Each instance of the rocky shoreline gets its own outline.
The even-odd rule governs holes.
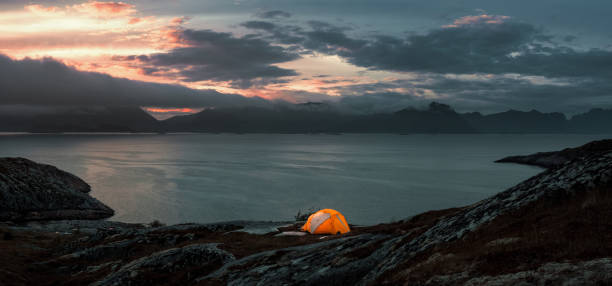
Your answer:
[[[89,185],[78,177],[49,165],[39,164],[24,158],[0,158],[0,221],[21,221],[75,219],[101,219],[110,217],[115,214],[113,210],[88,194],[91,189]]]
[[[559,151],[547,152],[541,152],[533,154],[520,156],[509,156],[496,161],[499,163],[515,163],[536,166],[546,168],[552,168],[557,167],[569,161],[582,157],[594,154],[600,154],[612,150],[612,140],[600,140],[591,142],[579,147],[573,148],[567,148]]]
[[[395,223],[364,227],[352,227],[353,231],[345,235],[323,236],[318,235],[282,236],[282,232],[298,230],[299,222],[232,222],[212,224],[185,224],[166,226],[121,223],[102,220],[55,220],[76,218],[63,212],[56,206],[45,208],[54,211],[55,218],[43,210],[44,218],[28,215],[36,210],[19,208],[13,203],[0,205],[0,213],[12,213],[3,217],[0,226],[0,281],[10,281],[8,285],[280,285],[288,284],[323,285],[347,284],[370,285],[376,284],[445,285],[543,285],[556,284],[587,285],[612,283],[612,140],[604,140],[560,151],[505,158],[499,162],[515,162],[547,167],[543,172],[487,199],[466,207],[427,212]],[[60,181],[64,174],[20,158],[29,170],[46,170],[38,180],[28,180],[24,169],[17,168],[14,162],[0,164],[0,195],[10,194],[15,199],[20,191],[37,198],[34,202],[46,202],[60,196],[57,191],[65,187],[72,196],[61,205],[69,210],[78,210],[89,219],[92,212],[107,218],[109,211],[94,198],[83,199],[90,187],[70,174]],[[22,187],[32,182],[37,189],[11,187],[7,190],[6,171],[19,173],[9,179],[19,178]],[[33,192],[46,189],[55,190],[40,198]]]

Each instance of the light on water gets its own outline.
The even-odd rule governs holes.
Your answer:
[[[601,135],[344,135],[190,134],[145,135],[133,134],[95,134],[43,135],[11,134],[0,136],[0,156],[18,156],[53,165],[78,175],[92,186],[92,195],[116,210],[115,220],[129,222],[149,222],[155,219],[168,223],[240,220],[291,220],[298,210],[313,207],[341,209],[351,224],[371,224],[405,218],[429,210],[468,205],[505,189],[541,171],[537,168],[512,164],[497,164],[492,161],[505,156],[560,149],[607,137]]]

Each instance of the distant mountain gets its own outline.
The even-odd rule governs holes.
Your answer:
[[[488,115],[483,115],[477,112],[463,114],[463,117],[476,131],[484,133],[560,133],[568,131],[568,123],[564,114],[560,113],[544,113],[534,110],[527,112],[512,110]]]
[[[255,133],[298,133],[329,132],[336,129],[337,123],[343,116],[337,113],[307,109],[282,107],[273,108],[257,107],[246,107],[242,108],[208,109],[192,115],[176,116],[172,118],[162,121],[162,125],[165,130],[183,132],[212,132]]]
[[[408,107],[392,113],[358,114],[339,111],[334,105],[323,103],[309,102],[301,104],[278,105],[266,107],[246,107],[206,109],[196,114],[177,116],[159,122],[139,107],[76,107],[32,113],[0,113],[0,132],[198,132],[221,133],[395,133],[403,134],[420,133],[612,133],[612,109],[593,109],[588,112],[574,116],[569,120],[561,113],[543,113],[535,110],[529,111],[512,110],[486,115],[477,112],[467,113],[458,113],[449,105],[433,102],[425,110]]]
[[[571,132],[576,133],[612,133],[612,109],[598,109],[591,109],[589,112],[573,116],[569,122],[569,128]]]
[[[72,107],[50,112],[30,114],[8,114],[0,115],[0,131],[5,132],[156,132],[160,130],[158,121],[150,115],[138,107]]]
[[[208,109],[196,114],[173,117],[162,122],[163,128],[168,131],[199,132],[274,133],[335,133],[339,132],[362,133],[470,133],[475,131],[466,121],[448,105],[433,102],[427,110],[405,109],[389,114],[356,115],[339,113],[325,105],[312,103],[290,107],[263,108],[259,107],[250,107],[231,109]]]

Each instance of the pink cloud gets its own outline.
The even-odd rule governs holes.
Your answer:
[[[469,16],[465,16],[455,20],[452,24],[443,26],[443,28],[455,28],[465,26],[485,24],[500,24],[511,18],[509,16],[499,15],[494,15],[480,14],[482,15]]]
[[[61,8],[53,6],[47,7],[44,6],[39,4],[31,4],[33,5],[28,5],[24,6],[24,9],[35,14],[43,15],[46,14],[51,14],[62,13]]]
[[[130,15],[136,13],[135,6],[133,5],[122,2],[108,2],[90,1],[85,3],[69,6],[65,8],[75,10],[81,13],[92,15],[97,17],[106,18],[121,17]]]
[[[127,16],[137,12],[134,5],[129,4],[122,2],[111,2],[89,1],[81,4],[69,5],[64,7],[50,6],[46,7],[39,4],[28,5],[24,6],[25,9],[31,12],[39,14],[59,14],[75,12],[106,18]]]
[[[140,18],[134,17],[136,18],[131,18],[128,23],[131,24],[136,24],[142,21],[142,19]]]
[[[178,17],[174,18],[169,22],[173,25],[181,25],[183,24],[191,18],[188,17]]]
[[[106,17],[123,16],[135,13],[136,11],[133,5],[128,4],[121,2],[103,2],[92,1],[75,6],[71,6],[78,11],[95,15],[102,17]]]
[[[130,10],[133,10],[134,6],[132,5],[121,2],[89,2],[88,4],[90,5],[100,12],[106,13],[117,14],[124,13]]]

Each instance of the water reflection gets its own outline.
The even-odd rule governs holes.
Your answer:
[[[608,136],[560,135],[354,135],[330,136],[292,135],[169,134],[165,135],[20,135],[0,136],[0,156],[20,156],[55,165],[79,176],[92,185],[92,194],[116,210],[115,221],[146,222],[156,219],[169,223],[188,222],[209,222],[238,219],[271,220],[289,220],[298,210],[313,207],[341,209],[351,223],[369,224],[407,217],[424,211],[470,204],[508,187],[540,171],[536,168],[507,164],[494,164],[494,160],[507,155],[559,149]]]

